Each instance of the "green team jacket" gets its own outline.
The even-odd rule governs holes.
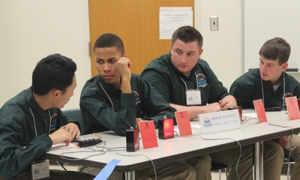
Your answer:
[[[208,103],[212,103],[217,102],[228,94],[227,90],[218,79],[206,61],[199,59],[196,65],[192,70],[188,78],[185,76],[174,67],[171,61],[171,54],[165,54],[149,63],[141,74],[142,78],[148,82],[170,103],[182,105],[186,105],[186,88],[184,82],[185,82],[189,90],[194,90],[198,87],[201,93],[201,105],[205,105]],[[195,77],[198,76],[198,78]]]
[[[112,130],[120,135],[125,135],[127,130],[136,126],[136,118],[140,117],[143,119],[152,119],[156,122],[166,116],[169,118],[174,118],[174,109],[170,107],[168,103],[157,93],[151,88],[149,84],[141,79],[139,75],[132,74],[131,79],[131,86],[132,94],[123,94],[120,89],[117,89],[110,84],[107,84],[99,75],[94,77],[87,81],[81,93],[80,105],[85,131],[85,133],[101,132],[107,130]]]
[[[241,106],[243,109],[250,108],[254,109],[253,100],[262,99],[264,93],[264,105],[266,108],[273,107],[285,107],[285,102],[282,98],[287,95],[292,96],[296,96],[300,98],[300,83],[287,73],[283,72],[281,78],[281,83],[279,87],[276,91],[273,91],[273,86],[269,81],[265,81],[261,80],[259,68],[244,74],[234,81],[234,82],[231,86],[230,90],[230,94],[236,98],[238,106]],[[283,78],[285,78],[285,82],[284,84]],[[262,87],[261,81],[264,85]]]
[[[60,126],[64,125],[69,121],[62,113],[60,109],[52,108],[45,112],[37,103],[33,97],[33,93],[31,87],[21,92],[16,96],[4,104],[0,111],[0,176],[7,178],[13,178],[23,171],[31,171],[31,165],[33,161],[42,157],[52,147],[52,141],[49,136],[49,132],[59,128]],[[32,110],[33,116],[31,113]]]

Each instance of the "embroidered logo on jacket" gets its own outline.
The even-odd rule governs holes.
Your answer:
[[[197,83],[199,88],[203,88],[207,86],[207,80],[205,75],[200,73],[197,75]]]
[[[55,113],[51,116],[50,123],[50,134],[54,132],[56,129],[57,117],[57,113]]]
[[[132,91],[132,92],[135,96],[136,105],[138,105],[141,101],[139,95],[136,91]]]

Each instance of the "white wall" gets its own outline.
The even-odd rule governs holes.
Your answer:
[[[77,75],[77,86],[75,94],[64,109],[78,108],[80,92],[86,80],[90,78],[90,58],[88,55],[89,27],[88,10],[88,1],[76,0],[28,0],[24,1],[12,0],[0,0],[0,7],[0,87],[0,107],[10,98],[31,85],[31,76],[33,69],[38,61],[49,54],[58,52],[73,59],[77,64],[78,68]],[[204,51],[202,58],[208,61],[211,67],[227,89],[235,79],[242,74],[242,2],[234,0],[195,0],[195,11],[196,15],[195,22],[196,28],[201,32],[204,37]],[[219,16],[219,31],[210,31],[209,24],[209,17],[213,15]]]
[[[89,33],[88,10],[88,1],[76,0],[28,0],[24,1],[12,0],[0,0],[0,63],[0,107],[9,99],[25,88],[31,87],[31,78],[32,72],[37,62],[48,55],[54,53],[59,53],[73,59],[77,64],[77,87],[74,95],[65,107],[67,109],[79,107],[79,102],[80,92],[85,82],[91,76],[90,63],[90,59],[88,49]]]
[[[204,39],[203,51],[202,58],[207,61],[223,85],[229,89],[234,80],[238,77],[243,73],[242,69],[243,65],[243,57],[242,48],[243,44],[242,35],[243,31],[242,22],[243,18],[242,7],[242,1],[232,0],[195,0],[195,12],[196,10],[195,26],[201,33]],[[219,16],[219,31],[210,31],[210,16]]]
[[[276,37],[282,37],[290,44],[291,48],[291,53],[288,62],[288,68],[296,68],[300,69],[299,56],[300,58],[300,38],[299,34],[300,24],[299,17],[300,19],[300,13],[299,9],[300,5],[300,0],[291,0],[287,1],[277,0],[244,0],[244,7],[245,31],[244,35],[245,39],[244,48],[244,64],[245,62],[244,72],[248,71],[249,68],[255,68],[259,67],[259,55],[258,53],[262,45],[269,39]],[[266,6],[268,9],[266,14]]]

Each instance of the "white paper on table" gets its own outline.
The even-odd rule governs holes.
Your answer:
[[[66,147],[66,143],[60,143],[52,145],[51,149],[56,148],[72,148],[76,147],[73,143],[69,143],[68,147],[67,145]]]
[[[255,113],[247,113],[242,115],[244,116],[242,117],[251,118],[257,118],[257,114]]]

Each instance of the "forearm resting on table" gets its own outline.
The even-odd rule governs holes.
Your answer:
[[[190,119],[196,119],[198,118],[198,114],[207,113],[207,112],[211,112],[208,106],[186,106],[174,104],[170,103],[170,106],[174,108],[175,109],[177,110],[175,111],[186,111],[184,110],[188,111],[188,112]]]

